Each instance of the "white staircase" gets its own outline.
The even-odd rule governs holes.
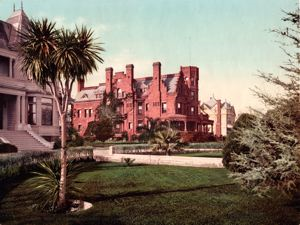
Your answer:
[[[8,140],[11,144],[15,145],[18,149],[18,151],[24,151],[22,150],[33,151],[41,151],[50,150],[52,149],[48,147],[50,146],[46,146],[40,142],[26,131],[20,131],[4,130],[0,130],[0,137],[3,137]]]

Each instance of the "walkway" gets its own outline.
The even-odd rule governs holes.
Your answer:
[[[123,158],[128,158],[135,159],[134,163],[150,164],[159,165],[164,165],[185,166],[195,167],[218,168],[223,168],[222,158],[218,158],[196,157],[173,156],[155,155],[148,155],[126,154],[111,154],[110,150],[96,148],[94,151],[94,158],[98,161],[102,161],[121,162]]]

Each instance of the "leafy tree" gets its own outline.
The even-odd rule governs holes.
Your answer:
[[[107,119],[111,120],[112,124],[114,125],[122,123],[124,121],[124,117],[122,115],[118,110],[118,108],[122,106],[123,103],[121,99],[115,97],[114,93],[112,92],[108,93],[104,92],[102,101],[98,107],[97,108],[96,113],[97,111],[95,120]]]
[[[232,153],[232,164],[240,169],[232,174],[244,187],[257,192],[262,195],[267,194],[269,190],[276,189],[291,196],[299,190],[300,172],[300,96],[300,57],[299,48],[300,44],[299,17],[299,10],[293,12],[286,12],[283,21],[287,22],[289,27],[282,30],[278,29],[272,31],[282,37],[284,41],[282,49],[288,55],[288,62],[281,66],[285,75],[281,77],[262,72],[258,75],[264,80],[270,84],[275,85],[279,93],[275,96],[263,92],[256,88],[253,92],[270,108],[266,114],[259,113],[251,126],[244,128],[240,130],[241,134],[237,139],[240,144],[248,147],[250,152],[244,153]]]
[[[74,30],[58,29],[55,27],[55,23],[51,22],[46,19],[40,20],[30,20],[26,30],[23,34],[22,32],[18,49],[20,54],[22,70],[27,74],[28,78],[34,81],[43,88],[50,91],[55,101],[60,118],[61,130],[61,141],[62,145],[60,158],[61,166],[61,172],[59,190],[58,207],[64,208],[66,204],[66,189],[67,185],[66,176],[66,169],[67,165],[66,160],[66,122],[67,110],[70,97],[74,82],[77,80],[85,79],[86,75],[93,72],[97,67],[97,61],[102,63],[103,59],[100,56],[100,52],[104,50],[94,41],[93,32],[84,27],[78,28]]]
[[[113,124],[110,118],[102,118],[98,121],[93,121],[89,122],[88,127],[85,133],[85,135],[91,136],[95,136],[97,140],[99,140],[103,142],[114,136],[113,125]]]
[[[180,150],[182,145],[181,141],[180,140],[180,133],[175,130],[171,128],[165,128],[167,129],[160,130],[155,133],[153,138],[150,141],[151,146],[152,144],[152,150],[157,151],[163,151],[167,154],[165,155],[170,155],[173,150]]]
[[[223,149],[223,164],[226,168],[231,170],[232,171],[239,171],[239,168],[230,163],[232,160],[232,156],[231,158],[232,153],[240,154],[242,153],[246,153],[250,152],[248,146],[240,144],[239,138],[241,135],[241,129],[249,128],[249,127],[253,126],[253,121],[255,120],[255,116],[251,114],[245,113],[244,113],[239,116],[232,129],[226,138],[225,143]]]

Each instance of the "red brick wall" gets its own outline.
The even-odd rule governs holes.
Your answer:
[[[181,67],[179,73],[166,76],[177,76],[178,78],[176,89],[174,93],[168,93],[167,87],[163,84],[161,70],[161,66],[160,62],[153,63],[153,77],[151,85],[148,88],[147,94],[140,97],[135,93],[134,86],[135,82],[134,77],[134,66],[130,64],[126,66],[126,73],[122,72],[117,72],[113,77],[113,68],[106,68],[106,93],[113,91],[117,97],[123,99],[123,105],[120,110],[125,117],[124,123],[120,127],[119,132],[127,131],[130,136],[137,133],[138,121],[142,121],[145,125],[147,121],[146,117],[155,118],[160,118],[163,120],[167,120],[171,118],[179,117],[181,121],[192,121],[196,123],[196,127],[204,121],[201,120],[206,120],[208,119],[198,114],[198,91],[199,69],[191,66],[185,67]],[[100,100],[98,101],[75,102],[74,109],[75,114],[73,121],[74,127],[78,129],[78,125],[82,125],[80,134],[83,135],[88,123],[94,119],[94,116],[88,118],[84,117],[84,109],[93,109],[94,113],[96,108],[100,104]],[[167,112],[163,113],[162,110],[162,103],[167,103]],[[142,113],[139,115],[138,104],[140,101],[142,104]],[[181,111],[179,114],[176,109],[179,102],[181,105]],[[77,116],[77,111],[78,109],[82,110],[80,119]],[[194,114],[191,113],[191,107],[194,107]],[[148,104],[148,111],[146,111],[146,104]],[[131,124],[131,129],[129,128],[129,124]]]

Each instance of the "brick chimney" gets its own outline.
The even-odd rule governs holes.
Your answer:
[[[112,86],[113,72],[113,68],[111,67],[107,68],[106,67],[105,73],[106,71],[106,82],[105,80],[106,88],[106,93],[110,93],[112,90]]]
[[[129,83],[131,91],[133,90],[133,86],[134,70],[134,66],[133,64],[129,64],[127,65],[126,66],[126,76],[129,81]]]
[[[77,92],[80,92],[84,87],[85,82],[84,79],[79,79],[77,82]]]
[[[222,128],[221,123],[221,100],[217,100],[217,109],[216,124],[216,135],[217,137],[221,137],[222,132],[221,131]]]
[[[158,87],[158,90],[162,89],[161,88],[161,63],[159,62],[154,62],[153,65],[153,81],[152,81],[154,85]]]

